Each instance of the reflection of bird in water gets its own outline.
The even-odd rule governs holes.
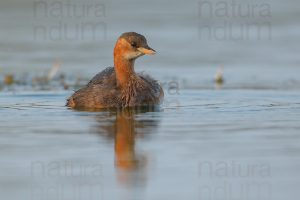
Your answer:
[[[215,86],[217,89],[221,89],[224,83],[224,78],[223,76],[224,68],[223,66],[219,68],[216,73],[215,76],[214,81],[215,79]]]
[[[117,175],[118,181],[122,184],[127,186],[136,185],[140,186],[144,184],[146,180],[147,159],[146,155],[142,155],[136,151],[135,146],[135,141],[137,136],[143,137],[150,133],[154,132],[157,127],[159,122],[149,115],[148,114],[146,119],[137,118],[137,115],[145,113],[149,111],[154,111],[157,109],[153,107],[151,108],[147,107],[139,110],[135,109],[128,109],[116,110],[112,112],[109,112],[109,115],[104,115],[102,114],[97,116],[97,120],[98,124],[96,128],[96,132],[109,138],[113,138],[115,146],[114,148],[115,152],[115,166],[117,170]],[[108,119],[110,119],[108,123]]]

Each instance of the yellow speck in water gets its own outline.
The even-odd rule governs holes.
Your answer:
[[[214,78],[215,82],[215,86],[217,89],[221,89],[224,83],[224,79],[223,74],[224,68],[222,67],[224,66],[220,67],[217,71],[215,75],[215,80]]]
[[[223,83],[224,81],[223,74],[224,68],[222,67],[220,67],[217,71],[215,75],[215,82],[218,83]]]
[[[4,84],[8,85],[12,85],[15,81],[14,80],[14,76],[10,74],[8,76],[7,74],[4,78]]]

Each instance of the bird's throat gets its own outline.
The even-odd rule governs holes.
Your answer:
[[[134,68],[134,64],[135,60],[129,60],[122,58],[124,57],[118,56],[116,55],[114,58],[114,65],[116,74],[117,82],[118,86],[122,88],[127,86],[130,80],[135,74]]]

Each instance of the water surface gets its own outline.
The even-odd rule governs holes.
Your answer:
[[[291,199],[298,194],[299,176],[299,128],[300,107],[298,91],[226,90],[222,91],[204,90],[182,90],[179,95],[167,95],[165,103],[160,110],[140,110],[89,112],[76,111],[66,108],[63,103],[70,92],[41,92],[12,94],[8,93],[1,94],[0,100],[1,118],[1,192],[4,197],[28,199],[161,199],[169,198],[178,199],[185,198],[198,199],[234,199],[239,197],[243,199]]]

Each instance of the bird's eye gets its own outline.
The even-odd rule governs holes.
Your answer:
[[[137,47],[137,43],[135,42],[131,42],[131,46],[135,48]]]

